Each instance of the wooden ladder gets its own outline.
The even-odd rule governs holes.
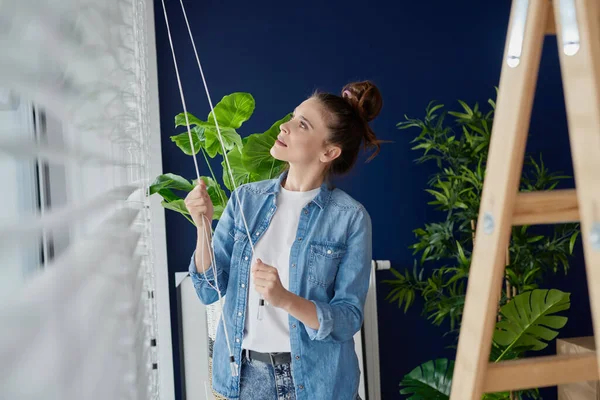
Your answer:
[[[480,400],[485,393],[544,387],[581,381],[598,380],[600,359],[596,353],[566,356],[558,355],[490,363],[489,359],[498,306],[505,270],[505,252],[509,243],[512,226],[580,222],[596,346],[600,350],[600,0],[513,0],[505,47],[493,127],[464,308],[450,400]],[[526,142],[544,38],[546,34],[557,36],[557,40],[565,99],[576,190],[559,190],[530,193],[518,193]]]

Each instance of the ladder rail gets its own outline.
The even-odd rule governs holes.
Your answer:
[[[482,396],[499,298],[504,277],[505,255],[510,235],[511,221],[519,187],[527,136],[543,42],[546,30],[549,2],[541,0],[517,0],[513,2],[504,54],[494,120],[474,246],[455,364],[450,399],[455,400],[478,399]],[[509,57],[516,54],[519,58]],[[518,27],[525,27],[519,32]]]
[[[600,350],[600,161],[600,7],[597,0],[568,0],[575,5],[575,21],[570,13],[566,13],[570,18],[561,18],[561,6],[565,1],[554,0],[554,14],[556,23],[557,41],[567,116],[569,136],[580,217],[581,234],[596,347]],[[597,365],[600,365],[600,353],[597,352]],[[580,43],[570,43],[578,38]],[[578,51],[574,54],[573,44]]]

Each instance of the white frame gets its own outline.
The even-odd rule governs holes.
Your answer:
[[[171,318],[169,288],[169,277],[167,257],[165,220],[164,209],[161,205],[159,196],[151,196],[150,201],[151,206],[155,275],[155,298],[157,310],[157,357],[160,400],[174,400],[175,396],[171,327]],[[155,31],[154,6],[154,1],[146,1],[146,33],[147,47],[148,104],[149,109],[148,122],[150,133],[150,177],[154,177],[163,173],[162,166],[161,135],[158,84]]]

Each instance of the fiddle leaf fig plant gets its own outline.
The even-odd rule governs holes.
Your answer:
[[[275,142],[281,124],[289,120],[292,114],[286,115],[272,124],[269,129],[262,133],[254,133],[242,138],[238,131],[246,121],[250,119],[255,109],[255,101],[251,93],[237,92],[225,96],[214,107],[214,112],[210,112],[205,121],[190,113],[180,113],[175,116],[175,127],[185,127],[183,132],[170,137],[172,142],[187,156],[202,154],[210,176],[201,176],[215,209],[213,220],[219,220],[230,198],[217,179],[209,161],[220,155],[223,159],[221,163],[222,171],[221,176],[223,185],[228,189],[229,193],[242,184],[273,178],[285,169],[285,163],[272,157],[269,152]],[[184,198],[196,185],[196,179],[189,180],[176,174],[168,173],[156,177],[149,189],[149,195],[158,194],[163,198],[161,203],[165,209],[177,212],[194,224],[184,203]],[[234,182],[230,180],[230,171],[233,176]],[[189,122],[189,134],[187,128]]]

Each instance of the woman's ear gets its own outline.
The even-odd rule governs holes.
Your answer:
[[[341,154],[341,148],[337,146],[329,146],[324,153],[322,153],[320,157],[320,161],[324,163],[328,163],[334,160],[340,156]]]

